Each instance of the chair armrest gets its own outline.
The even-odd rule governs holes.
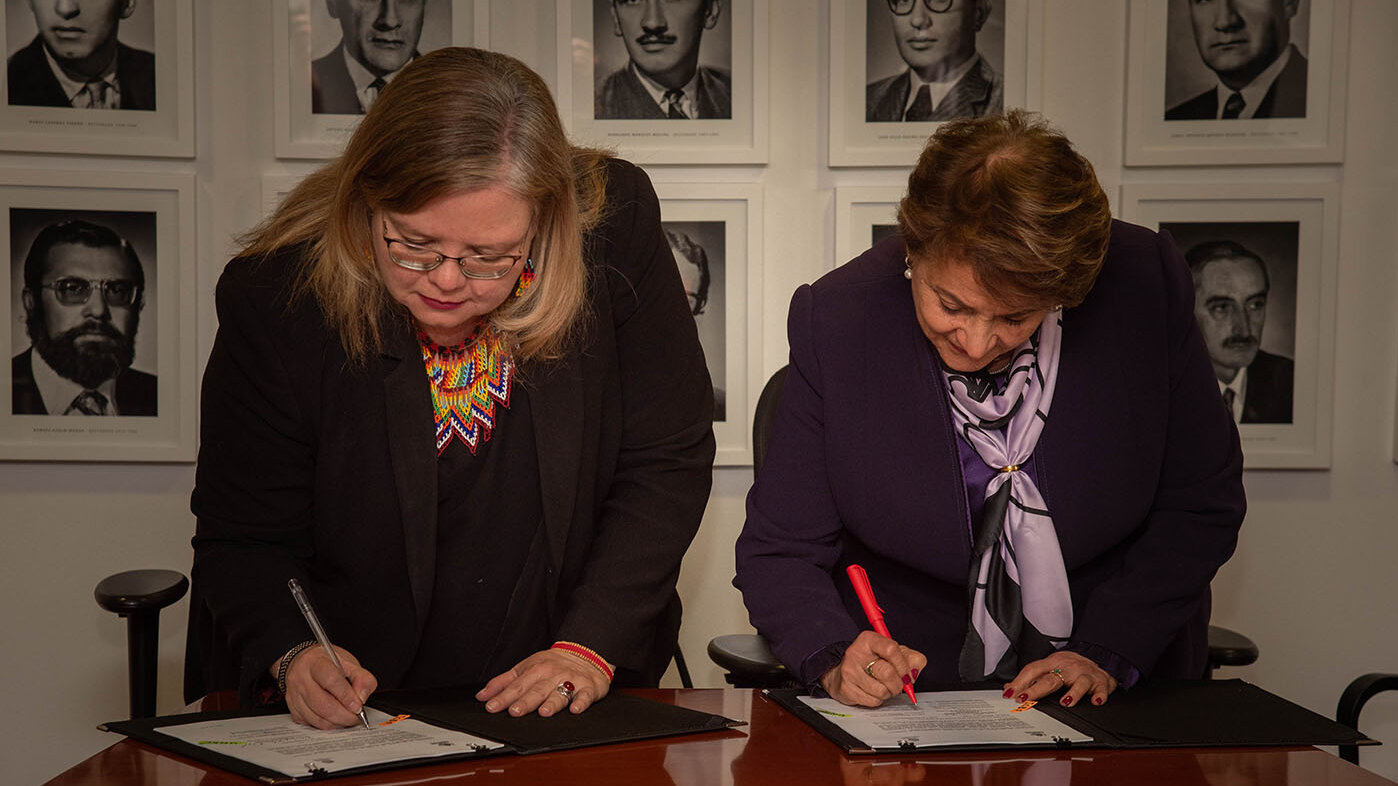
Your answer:
[[[1336,721],[1358,731],[1358,718],[1365,703],[1376,694],[1391,690],[1398,690],[1398,674],[1386,673],[1369,673],[1354,679],[1343,692],[1337,706]],[[1358,765],[1358,746],[1339,746],[1339,757]]]
[[[1208,665],[1210,671],[1221,666],[1245,666],[1254,663],[1258,658],[1259,650],[1256,644],[1245,635],[1224,627],[1209,625],[1207,634],[1208,638]]]

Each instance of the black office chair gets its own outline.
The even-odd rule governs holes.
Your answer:
[[[1336,721],[1358,731],[1358,719],[1361,711],[1370,698],[1379,693],[1392,690],[1398,690],[1398,674],[1384,673],[1369,673],[1356,678],[1347,686],[1339,700],[1336,713]],[[1343,759],[1357,765],[1359,759],[1358,746],[1350,745],[1342,745],[1338,747],[1339,756]]]
[[[97,584],[93,596],[100,607],[127,619],[130,718],[146,718],[155,716],[158,654],[159,611],[181,599],[189,588],[189,581],[182,573],[169,570],[147,569],[121,572],[107,577]]]
[[[715,664],[726,670],[725,680],[737,688],[774,688],[795,686],[795,679],[772,654],[769,645],[760,634],[732,634],[716,637],[708,644],[708,654]],[[1257,661],[1259,649],[1248,637],[1231,629],[1210,625],[1208,629],[1208,667],[1204,678],[1211,678],[1214,671],[1223,666],[1245,666]],[[753,457],[754,477],[759,472],[769,443],[778,405],[789,367],[783,365],[766,383],[758,399],[753,422]]]

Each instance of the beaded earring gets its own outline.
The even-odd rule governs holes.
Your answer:
[[[903,275],[905,279],[912,280],[912,274],[910,258],[905,255],[905,270],[903,271]]]
[[[515,298],[521,297],[534,281],[536,277],[535,264],[531,257],[527,257],[524,267],[519,277],[516,288],[511,296]]]

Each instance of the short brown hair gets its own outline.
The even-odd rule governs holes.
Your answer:
[[[1013,109],[1005,114],[946,122],[932,135],[909,179],[908,192],[898,207],[898,223],[911,263],[955,261],[970,264],[978,283],[1006,302],[1044,307],[1079,305],[1091,289],[1106,254],[1111,222],[1109,204],[1091,165],[1062,134],[1052,129],[1039,115]]]
[[[516,360],[559,355],[585,310],[586,275],[581,235],[601,217],[605,187],[606,153],[573,146],[566,138],[551,95],[542,79],[520,61],[500,53],[450,46],[416,58],[388,84],[354,132],[341,156],[301,181],[269,219],[246,237],[246,254],[262,257],[284,247],[305,244],[301,288],[315,296],[351,358],[361,361],[381,346],[385,317],[407,313],[388,294],[371,254],[373,239],[369,222],[374,208],[410,213],[448,195],[494,186],[506,188],[532,206],[536,237],[531,253],[538,277],[520,298],[509,298],[487,318],[515,348]]]

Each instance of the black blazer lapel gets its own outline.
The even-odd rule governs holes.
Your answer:
[[[557,582],[561,572],[568,532],[575,513],[580,462],[579,446],[583,435],[583,392],[585,383],[580,361],[576,357],[553,363],[528,364],[519,377],[528,392],[536,441],[544,520],[552,570],[549,576],[549,602],[552,610]]]
[[[420,359],[419,348],[408,329],[391,330],[383,353],[385,410],[389,442],[389,450],[402,521],[408,574],[420,630],[429,608],[435,577],[435,559],[437,516],[437,472],[431,398],[425,383],[425,371]]]

